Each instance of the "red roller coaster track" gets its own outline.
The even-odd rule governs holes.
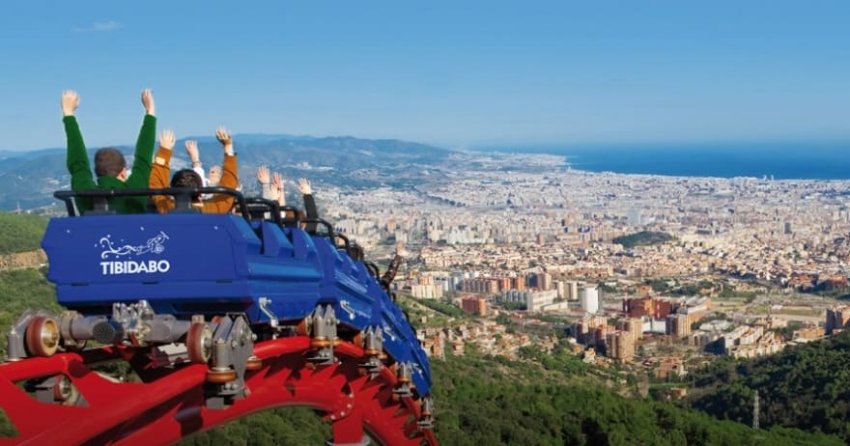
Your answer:
[[[262,368],[247,372],[246,384],[250,394],[223,409],[206,408],[204,388],[207,365],[189,364],[176,368],[162,368],[145,371],[146,358],[137,350],[119,347],[104,347],[77,353],[62,353],[46,358],[34,358],[0,364],[0,406],[17,429],[18,435],[12,438],[0,438],[0,446],[12,444],[105,444],[128,445],[171,444],[186,436],[259,411],[284,406],[308,406],[323,412],[332,426],[334,444],[363,444],[368,437],[381,444],[394,445],[437,444],[431,429],[421,427],[419,421],[423,416],[419,402],[408,396],[399,397],[393,391],[397,383],[396,374],[386,366],[374,377],[364,374],[359,365],[365,358],[363,348],[344,341],[333,348],[338,361],[331,365],[312,366],[305,358],[310,346],[310,338],[298,336],[258,342],[253,353],[262,360]],[[44,403],[31,396],[19,384],[35,379],[64,376],[76,389],[82,397],[76,405]],[[135,364],[143,382],[114,382],[93,371],[91,365],[110,359],[122,359]]]

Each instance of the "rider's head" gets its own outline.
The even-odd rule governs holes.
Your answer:
[[[176,172],[173,176],[171,182],[171,187],[175,188],[179,187],[186,188],[198,188],[202,187],[202,179],[193,169],[183,169]]]
[[[102,148],[95,153],[95,172],[98,177],[104,176],[117,178],[122,181],[126,181],[127,175],[126,161],[124,155],[118,150],[114,148]]]
[[[199,188],[203,187],[203,182],[199,174],[191,169],[183,169],[176,172],[173,176],[170,184],[172,188]],[[197,199],[198,195],[194,195],[192,199]]]

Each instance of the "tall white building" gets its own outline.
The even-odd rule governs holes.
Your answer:
[[[599,309],[599,299],[598,288],[594,285],[586,285],[579,291],[579,298],[581,307],[585,312],[593,314],[597,313]]]

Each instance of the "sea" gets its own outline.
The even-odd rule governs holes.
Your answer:
[[[565,156],[570,168],[587,171],[678,176],[723,177],[748,177],[782,179],[850,179],[850,141],[818,142],[744,143],[711,143],[580,145],[511,147],[489,148],[500,152],[553,154]]]

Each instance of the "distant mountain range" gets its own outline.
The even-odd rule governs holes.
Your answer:
[[[423,181],[423,172],[445,163],[452,151],[446,149],[413,142],[385,139],[377,140],[348,137],[320,137],[262,134],[247,134],[234,136],[240,167],[240,178],[247,192],[256,190],[255,172],[258,165],[268,165],[271,169],[282,172],[288,181],[304,176],[315,182],[354,186],[375,186],[383,184],[398,186],[413,186]],[[48,205],[57,202],[52,196],[53,191],[69,188],[70,178],[65,165],[65,148],[54,148],[29,151],[0,151],[0,210],[27,209]],[[201,158],[206,168],[221,162],[221,148],[212,136],[197,138],[201,152]],[[175,160],[171,168],[176,169],[188,166],[188,159],[183,148],[183,140],[179,140],[175,149]],[[128,162],[132,162],[133,146],[118,146],[128,157]],[[97,148],[89,149],[91,160]]]

